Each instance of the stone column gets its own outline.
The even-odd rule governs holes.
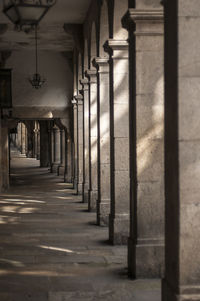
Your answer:
[[[49,143],[48,126],[47,121],[40,121],[40,167],[46,167],[50,166],[49,149]]]
[[[26,127],[24,123],[21,123],[21,153],[24,154],[26,153]]]
[[[98,187],[97,210],[97,225],[109,225],[110,203],[110,137],[109,114],[109,69],[108,58],[97,58],[92,62],[97,69],[98,73],[98,92],[97,111],[98,133]]]
[[[28,150],[28,133],[26,125],[25,127],[25,154],[27,154]]]
[[[76,191],[77,191],[78,177],[78,143],[78,132],[77,123],[77,102],[74,97],[73,101],[72,99],[73,113],[73,132],[74,136],[73,147],[73,156],[74,160],[73,173],[73,186]]]
[[[21,151],[21,122],[19,122],[17,126],[17,147],[18,151],[22,152]]]
[[[89,80],[89,181],[88,202],[88,207],[89,211],[96,211],[96,206],[98,194],[97,173],[97,118],[97,74],[96,70],[89,70],[87,71],[86,72],[86,76]]]
[[[83,99],[82,95],[76,95],[75,98],[77,102],[77,143],[78,148],[77,151],[78,175],[78,179],[77,194],[82,194],[83,173]]]
[[[67,183],[72,183],[72,141],[70,136],[68,135],[66,143],[66,161],[65,168],[64,181]]]
[[[37,158],[37,154],[38,144],[37,146],[38,140],[37,138],[38,134],[38,128],[37,123],[35,120],[34,127],[34,158],[38,159]]]
[[[58,167],[60,164],[60,129],[55,125],[53,128],[53,138],[54,152],[53,150],[54,155],[52,167],[52,172],[58,173],[57,172]]]
[[[58,175],[63,175],[64,177],[66,170],[66,131],[63,129],[62,128],[60,132],[61,138],[60,136],[61,142],[61,163],[58,168]]]
[[[200,124],[199,120],[200,112],[199,100],[200,88],[200,63],[199,58],[200,42],[199,38],[200,28],[200,1],[178,1],[164,1],[165,5],[165,236],[165,276],[162,289],[162,301],[185,301],[200,300],[200,219],[200,170],[199,166],[200,156]]]
[[[37,131],[38,131],[35,127],[34,132],[34,158],[37,158]]]
[[[51,174],[53,172],[53,168],[54,158],[54,128],[52,123],[50,130],[51,140]]]
[[[25,135],[26,138],[27,136],[27,149],[26,154],[28,158],[34,158],[34,135],[35,137],[34,130],[34,122],[32,121],[30,121],[26,123],[27,132],[25,129],[26,134]],[[25,137],[25,142],[26,140],[26,139]]]
[[[128,134],[129,136],[128,123],[129,115],[128,100],[129,96],[128,83],[128,42],[125,40],[109,40],[105,43],[104,48],[110,55],[110,63],[109,61],[110,69],[110,156],[111,172],[110,176],[111,194],[110,196],[111,200],[111,212],[109,218],[109,240],[114,244],[126,244],[128,239],[129,227],[129,151],[129,141]]]
[[[3,119],[0,119],[0,142],[1,140],[0,149],[0,160],[1,158],[0,167],[1,165],[0,172],[0,191],[4,192],[5,191],[9,188],[9,164],[10,166],[9,157],[9,143],[8,128],[7,121]]]
[[[37,158],[36,156],[37,160],[40,160],[40,128],[38,125],[37,136]]]
[[[164,148],[164,123],[163,76],[164,72],[163,67],[163,10],[161,8],[153,9],[130,9],[123,19],[123,24],[129,31],[130,82],[130,96],[129,100],[130,114],[130,176],[131,217],[130,224],[130,233],[128,249],[128,261],[129,275],[134,278],[157,278],[162,276],[164,261]]]
[[[89,92],[88,79],[84,79],[80,81],[83,89],[83,117],[84,141],[83,156],[84,170],[83,189],[83,201],[86,203],[88,203],[88,199],[89,181]]]

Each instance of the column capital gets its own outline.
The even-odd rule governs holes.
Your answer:
[[[126,52],[127,51],[128,53],[128,41],[126,40],[120,40],[110,39],[106,41],[103,46],[104,47],[104,51],[108,53],[111,57],[112,56],[114,55],[114,51],[115,52],[119,53],[116,55],[120,58],[124,57],[123,56],[127,57]]]
[[[109,73],[109,58],[103,57],[104,58],[100,57],[95,57],[97,58],[94,58],[92,62],[93,66],[97,69],[98,73]]]
[[[97,81],[97,71],[95,70],[89,69],[85,71],[85,75],[89,80],[90,85],[92,83],[96,83]]]
[[[158,35],[163,35],[163,31],[164,30],[159,27],[157,27],[158,23],[163,24],[164,20],[164,15],[163,8],[155,9],[138,9],[130,8],[122,18],[122,26],[128,30],[130,32],[134,31],[136,35],[153,35],[151,34]],[[136,25],[138,25],[139,29],[136,29]],[[152,26],[148,25],[152,24]]]
[[[83,97],[80,93],[79,95],[76,95],[75,98],[78,106],[83,105]]]
[[[72,103],[73,108],[76,108],[77,104],[77,102],[75,98],[75,95],[71,101],[71,105]]]
[[[88,88],[88,86],[89,82],[87,78],[85,78],[79,81],[82,86],[83,86],[83,90],[87,90]]]
[[[61,130],[55,125],[54,124],[53,131],[55,131],[56,132]]]

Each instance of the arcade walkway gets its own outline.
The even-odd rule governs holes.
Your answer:
[[[126,247],[110,246],[105,240],[108,229],[98,227],[94,224],[95,214],[86,211],[86,204],[80,203],[80,197],[75,196],[70,186],[61,182],[61,178],[49,173],[47,168],[39,168],[37,160],[21,157],[16,153],[12,153],[11,189],[5,194],[1,194],[0,201],[1,205],[0,216],[0,301],[52,301],[103,300],[160,301],[160,282],[154,280],[150,281],[139,280],[135,281],[127,279],[126,262]]]

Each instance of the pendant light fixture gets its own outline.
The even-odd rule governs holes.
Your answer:
[[[32,78],[29,79],[29,81],[31,84],[33,88],[38,89],[42,87],[46,80],[40,76],[40,74],[38,72],[38,44],[37,39],[38,41],[37,32],[37,24],[35,27],[35,59],[36,67],[36,71]]]
[[[51,7],[55,4],[57,0],[3,0],[3,12],[15,25],[18,30],[23,30],[28,31],[28,29],[34,28],[34,26],[38,25],[41,20],[46,14]]]

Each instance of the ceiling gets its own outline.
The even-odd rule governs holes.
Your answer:
[[[63,27],[64,23],[69,23],[80,24],[84,22],[91,0],[57,0],[57,3],[52,7],[44,18],[40,23],[38,33],[38,43],[40,50],[65,51],[69,51],[73,49],[73,40],[71,36],[64,31]],[[14,26],[7,18],[2,12],[2,0],[0,2],[0,24],[7,24],[7,28],[4,33],[4,30],[0,30],[0,50],[32,50],[34,47],[34,32],[30,33],[18,32],[14,30]]]

